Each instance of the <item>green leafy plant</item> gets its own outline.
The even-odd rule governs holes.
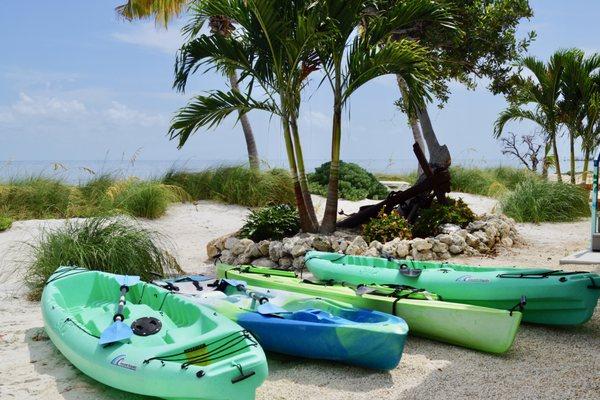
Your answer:
[[[392,240],[396,238],[408,239],[412,238],[412,232],[408,221],[395,210],[393,210],[389,213],[385,213],[383,209],[382,209],[376,218],[371,219],[371,220],[362,226],[362,234],[366,242],[370,242],[376,240],[384,243]]]
[[[7,230],[12,226],[13,221],[11,218],[4,216],[0,215],[0,232]]]
[[[300,228],[300,222],[297,210],[293,207],[287,204],[280,204],[282,205],[271,206],[259,209],[254,211],[247,217],[246,221],[239,234],[242,237],[249,238],[255,241],[266,240],[264,239],[278,240],[284,237],[291,236],[299,232]]]
[[[72,193],[72,188],[57,180],[41,177],[29,177],[31,178],[15,179],[0,187],[0,203],[5,214],[16,219],[59,218],[67,217],[69,213],[70,200]]]
[[[339,191],[340,197],[346,199],[355,201],[367,198],[372,199],[382,199],[386,197],[388,193],[387,188],[379,182],[375,176],[363,168],[356,164],[352,163],[340,162]],[[327,187],[329,180],[330,163],[328,162],[318,167],[313,174],[309,175],[310,188],[312,193],[322,195],[327,194]]]
[[[31,298],[39,299],[44,285],[49,276],[60,266],[76,266],[119,274],[138,275],[144,280],[153,280],[156,274],[164,275],[182,272],[174,258],[164,249],[166,245],[164,238],[157,233],[144,228],[129,219],[121,218],[91,218],[77,221],[68,221],[59,229],[43,231],[39,240],[32,244],[26,243],[30,250],[30,260],[27,271],[26,280],[32,291]]]
[[[564,183],[546,181],[538,179],[533,179],[520,183],[513,191],[508,193],[501,201],[502,209],[505,214],[519,222],[565,222],[574,221],[590,215],[589,198],[589,192],[577,186]]]
[[[441,204],[434,200],[429,208],[422,209],[413,226],[413,234],[417,237],[426,237],[435,236],[440,233],[440,226],[447,223],[454,224],[464,228],[470,222],[474,221],[475,215],[465,202],[460,198],[457,200],[451,199],[447,199],[447,204]]]

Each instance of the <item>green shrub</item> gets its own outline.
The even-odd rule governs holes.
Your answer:
[[[299,232],[300,228],[300,222],[297,210],[292,206],[285,204],[271,206],[259,209],[252,212],[247,218],[245,223],[240,231],[240,237],[244,237],[257,241],[268,239],[273,240],[279,240],[284,237],[291,236]]]
[[[7,230],[11,227],[13,222],[11,218],[4,216],[0,215],[0,232]]]
[[[224,202],[230,204],[237,204],[252,207],[258,207],[277,204],[295,204],[293,181],[289,173],[282,169],[275,169],[264,171],[256,171],[240,166],[221,167],[193,173],[180,171],[169,171],[163,179],[163,183],[182,187],[194,200],[212,200]]]
[[[582,217],[590,216],[589,197],[589,192],[577,186],[564,183],[550,182],[539,179],[531,179],[517,185],[514,191],[507,194],[501,201],[503,213],[519,222],[565,222],[574,221]]]
[[[113,199],[115,206],[134,216],[151,219],[157,218],[165,214],[168,206],[170,203],[184,200],[186,195],[181,188],[150,181],[148,182],[131,180],[124,182],[117,186],[113,186],[108,189],[108,193]]]
[[[396,210],[392,210],[388,215],[382,209],[376,218],[371,219],[371,220],[362,226],[362,234],[366,242],[369,243],[374,240],[384,243],[392,240],[396,238],[408,239],[412,238],[412,234],[410,226],[405,218],[399,214]]]
[[[435,236],[440,233],[439,227],[444,224],[448,223],[457,225],[463,228],[475,219],[475,215],[465,202],[461,199],[456,200],[452,199],[447,199],[447,204],[443,205],[434,200],[430,207],[421,210],[412,228],[413,234],[417,237],[426,237]]]
[[[413,184],[418,180],[418,176],[417,170],[404,174],[380,173],[375,173],[376,178],[381,181],[400,181],[407,182]]]
[[[533,179],[542,179],[538,175],[526,169],[522,169],[507,167],[499,167],[491,169],[491,171],[495,180],[503,184],[507,189],[512,190],[519,184],[526,181]]]
[[[453,167],[450,169],[451,179],[451,187],[453,191],[482,195],[487,195],[489,187],[494,181],[488,170],[480,169],[457,167]]]
[[[40,177],[33,177],[14,180],[0,187],[0,203],[2,206],[3,213],[15,219],[63,218],[69,216],[70,199],[72,194],[72,188],[57,180]]]
[[[138,275],[144,280],[151,280],[155,278],[154,274],[173,274],[181,271],[175,259],[161,247],[164,243],[163,238],[156,233],[148,230],[129,220],[122,218],[115,219],[91,218],[86,220],[68,221],[60,228],[43,232],[38,242],[29,245],[31,258],[26,275],[26,281],[32,290],[31,298],[39,299],[44,285],[49,276],[60,266],[76,266],[119,274]]]
[[[387,188],[379,182],[375,176],[356,164],[343,162],[341,160],[340,164],[339,187],[339,196],[342,198],[355,201],[367,198],[372,199],[382,199],[386,197],[388,193]],[[330,162],[327,162],[318,167],[313,174],[309,175],[308,179],[315,194],[321,194],[326,193],[329,180]]]

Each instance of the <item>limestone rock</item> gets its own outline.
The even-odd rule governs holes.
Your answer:
[[[327,237],[322,236],[318,236],[313,239],[312,243],[312,247],[316,250],[318,251],[329,252],[332,250],[332,245],[331,240]]]
[[[269,256],[272,261],[276,262],[283,257],[283,246],[282,242],[276,241],[272,241],[269,245]]]
[[[224,249],[221,253],[220,259],[223,263],[228,264],[235,264],[235,256],[233,256],[230,250]]]
[[[292,258],[288,257],[281,257],[278,262],[280,269],[288,270],[292,268],[293,262]]]
[[[380,251],[383,246],[384,245],[380,242],[376,240],[374,240],[369,244],[369,248],[374,248],[379,251]]]
[[[432,249],[433,246],[431,242],[421,238],[415,238],[412,243],[412,247],[418,251],[426,251]]]
[[[459,254],[463,252],[464,248],[464,247],[457,245],[454,244],[448,247],[450,248],[448,249],[451,254]]]
[[[440,226],[441,232],[447,234],[455,233],[461,229],[460,226],[453,224],[452,224],[447,223]]]
[[[262,257],[251,261],[251,265],[262,267],[270,268],[274,268],[277,267],[277,264],[267,257]]]
[[[363,254],[363,256],[374,257],[380,257],[381,255],[378,249],[374,247],[369,247]]]
[[[257,246],[259,251],[262,256],[269,256],[269,253],[270,241],[266,240],[263,240],[259,242]]]
[[[293,246],[290,253],[293,258],[303,257],[310,248],[306,243],[302,242],[299,242]]]
[[[236,246],[239,242],[240,241],[238,238],[234,237],[230,237],[225,240],[224,247],[227,250],[232,250],[234,246]]]
[[[345,253],[349,255],[360,255],[364,253],[368,248],[368,244],[365,241],[361,236],[357,236],[350,244],[346,249]]]
[[[297,271],[303,270],[305,261],[304,262],[304,257],[298,257],[300,258],[295,258],[292,263],[292,268]]]
[[[232,254],[236,256],[246,253],[251,246],[255,244],[254,243],[251,239],[243,238],[245,239],[238,240],[238,241],[231,249]]]
[[[397,259],[398,258],[403,258],[407,257],[410,253],[411,247],[411,241],[407,240],[402,240],[397,243],[395,251]]]
[[[435,237],[435,238],[441,242],[447,244],[447,245],[451,245],[452,243],[452,237],[448,234],[440,234]]]
[[[501,244],[506,247],[508,248],[512,247],[514,243],[512,239],[510,237],[506,236],[501,239]]]
[[[432,251],[436,253],[444,253],[448,251],[448,246],[447,244],[440,241],[436,241],[432,248]]]
[[[468,233],[465,238],[466,243],[470,246],[475,247],[479,244],[480,240],[474,235],[470,233]]]

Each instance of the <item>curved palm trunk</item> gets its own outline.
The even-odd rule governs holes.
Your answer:
[[[320,232],[325,233],[330,233],[334,231],[336,226],[339,195],[339,169],[340,159],[341,137],[341,117],[342,113],[341,94],[341,77],[339,73],[336,73],[334,85],[334,105],[332,125],[332,145],[331,152],[330,173],[329,177],[327,197],[323,220],[320,228]],[[336,68],[337,72],[341,68]]]
[[[260,162],[259,158],[256,144],[253,133],[247,114],[241,114],[240,112],[239,117],[242,127],[246,143],[249,165],[251,169],[258,170],[260,167]],[[235,71],[231,71],[228,75],[232,90],[239,93],[238,77]]]
[[[298,178],[307,213],[307,217],[310,221],[310,230],[304,230],[307,232],[316,232],[319,226],[309,189],[307,177],[305,170],[304,161],[296,117],[290,117],[290,125],[296,159],[298,174]]]
[[[408,116],[409,124],[411,128],[414,140],[421,148],[425,153],[426,149],[425,140],[424,140],[418,120],[415,116],[409,114]],[[402,96],[406,105],[408,100],[408,96],[410,96],[408,87],[405,81],[400,75],[396,75],[397,83],[400,90]],[[417,163],[417,169],[418,175],[422,175],[423,171],[419,163]]]
[[[558,181],[562,183],[562,177],[560,165],[559,155],[558,151],[556,138],[556,134],[555,133],[552,137],[552,144],[555,161],[555,167]]]
[[[573,184],[577,183],[576,182],[575,161],[575,132],[569,132],[570,146],[570,182]]]
[[[282,118],[283,130],[284,137],[289,166],[293,181],[296,203],[298,210],[301,230],[307,232],[312,232],[314,228],[309,217],[303,195],[302,190],[298,176],[298,170],[295,155],[294,147],[290,131],[289,119],[285,118]]]

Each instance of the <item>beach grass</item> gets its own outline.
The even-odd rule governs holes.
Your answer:
[[[43,231],[38,241],[32,244],[26,244],[29,248],[29,260],[26,281],[31,290],[30,295],[31,299],[39,299],[45,283],[52,273],[60,266],[74,266],[120,274],[137,275],[148,282],[159,276],[182,272],[176,261],[165,249],[169,244],[157,233],[144,228],[131,219],[125,218],[100,218],[68,221],[58,229]]]
[[[289,173],[282,169],[272,169],[264,171],[256,171],[240,166],[225,166],[198,172],[170,171],[163,177],[162,182],[169,185],[182,187],[194,200],[213,200],[230,204],[235,204],[252,207],[258,207],[281,204],[295,204],[293,182]]]
[[[507,193],[501,200],[502,211],[508,216],[513,218],[518,222],[531,222],[535,223],[546,222],[570,222],[590,215],[589,198],[589,192],[577,186],[566,183],[552,182],[536,179],[530,179],[518,184],[515,189]]]
[[[0,232],[7,230],[10,228],[11,228],[13,221],[11,218],[1,215],[0,216]]]
[[[242,166],[212,168],[197,172],[171,171],[161,179],[149,180],[141,180],[134,177],[125,179],[108,174],[100,175],[78,185],[71,185],[56,179],[39,176],[9,180],[5,182],[0,182],[0,214],[12,220],[69,218],[74,217],[95,217],[122,214],[151,219],[159,218],[164,215],[169,205],[173,203],[197,200],[210,200],[252,207],[282,204],[294,204],[293,182],[288,172],[282,169],[274,169],[263,171],[254,171]]]

